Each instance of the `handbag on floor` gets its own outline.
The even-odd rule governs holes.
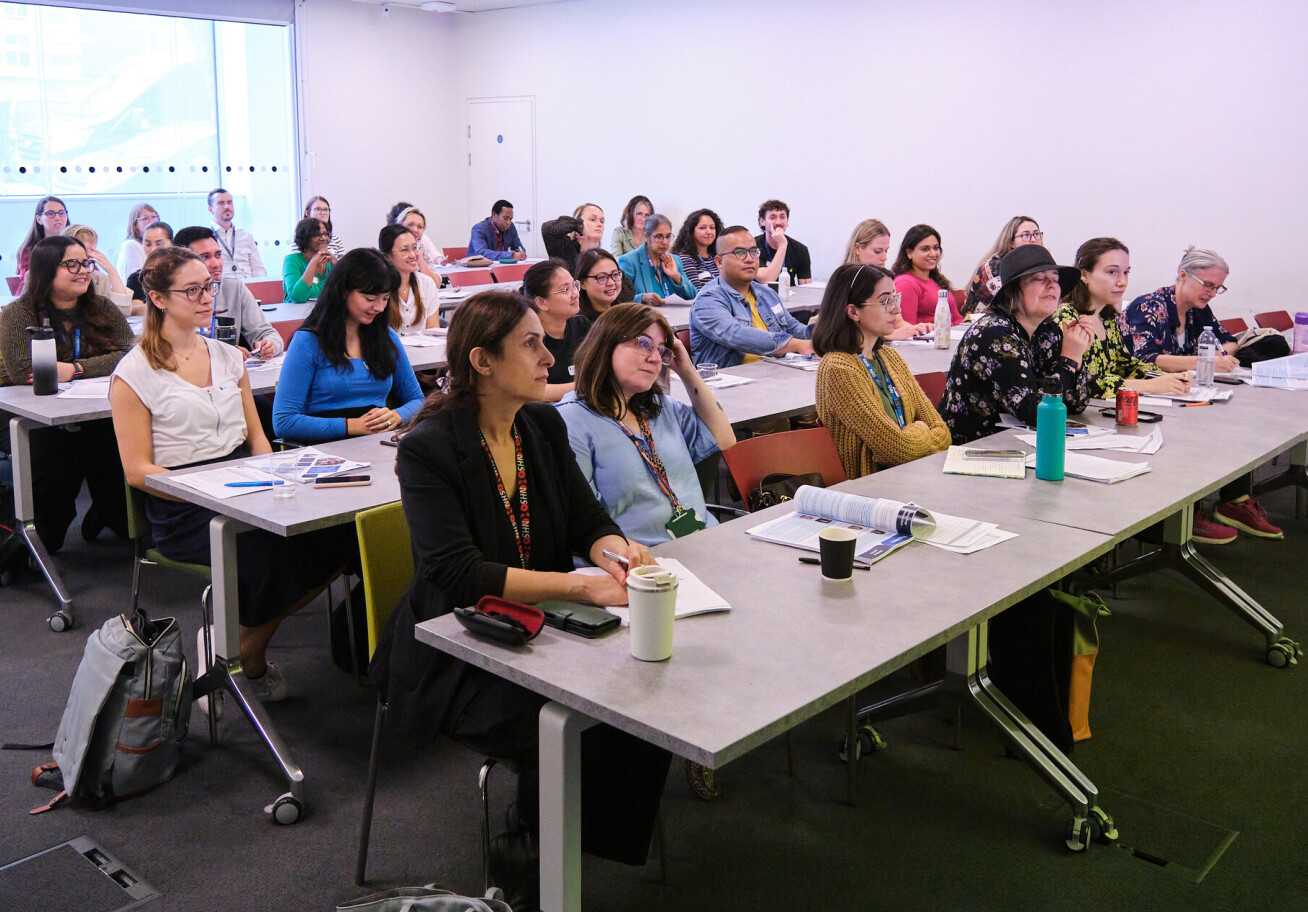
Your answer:
[[[507,903],[493,899],[484,899],[461,896],[430,886],[420,887],[402,887],[372,894],[337,905],[336,912],[514,912]]]
[[[826,487],[821,475],[815,472],[802,474],[772,473],[762,477],[756,490],[747,494],[747,505],[750,513],[793,499],[800,486]]]
[[[1097,623],[1098,617],[1112,614],[1100,596],[1093,592],[1078,596],[1051,589],[1049,595],[1073,609],[1073,645],[1068,690],[1068,716],[1074,742],[1088,740],[1092,735],[1088,722],[1093,670],[1100,645]]]

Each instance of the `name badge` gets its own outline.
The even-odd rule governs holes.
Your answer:
[[[575,365],[569,365],[568,370],[568,375],[571,377],[575,377]]]
[[[772,309],[773,313],[779,316],[784,315],[785,311],[784,307],[779,303],[775,303],[777,304],[772,305]]]

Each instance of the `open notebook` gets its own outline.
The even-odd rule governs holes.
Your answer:
[[[668,557],[656,557],[656,563],[674,574],[678,581],[675,617],[680,618],[703,614],[730,611],[731,607],[729,603],[704,583],[679,561]],[[627,606],[605,606],[606,610],[621,618],[621,623],[624,627],[629,625],[629,611]],[[603,574],[605,570],[595,567],[585,567],[576,572]]]

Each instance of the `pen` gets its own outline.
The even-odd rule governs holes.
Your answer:
[[[626,557],[606,549],[602,551],[602,556],[606,557],[619,563],[626,567],[630,567],[630,561]]]
[[[268,481],[250,481],[230,482],[225,484],[225,487],[256,487],[279,486],[286,482],[279,480],[270,480]]]
[[[1211,402],[1204,401],[1206,402],[1201,402],[1183,403],[1180,407],[1188,408],[1193,407],[1208,406],[1212,404]]]
[[[802,556],[798,558],[800,563],[816,565],[820,565],[821,562],[819,558],[811,557],[804,557]],[[854,569],[865,570],[865,571],[870,570],[870,565],[855,561],[853,564]]]

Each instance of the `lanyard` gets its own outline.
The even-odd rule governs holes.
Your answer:
[[[637,422],[644,439],[639,439],[623,422],[612,419],[634,445],[644,461],[652,477],[662,492],[668,499],[675,513],[682,509],[680,502],[669,483],[666,470],[654,447],[653,437],[647,422],[643,416],[636,414]]]
[[[527,482],[521,439],[516,424],[512,427],[515,453],[515,468],[518,485],[518,496],[519,508],[516,514],[507,494],[507,490],[484,435],[479,432],[479,436],[493,473],[501,500],[509,520],[517,546],[521,567],[527,570],[530,554],[530,521],[528,501]]]
[[[231,261],[233,273],[238,271],[236,260],[235,247],[237,239],[236,230],[233,226],[232,230],[233,234],[232,245],[228,245],[223,237],[224,231],[220,228],[214,233],[216,238]]]
[[[661,259],[659,263],[652,265],[655,280],[659,283],[660,293],[662,297],[668,297],[668,282],[662,270]],[[647,249],[647,257],[649,257],[648,248]]]
[[[74,347],[73,360],[76,361],[80,359],[80,328],[74,329]]]
[[[868,358],[860,354],[860,358],[877,388],[890,399],[898,425],[902,430],[906,423],[904,410],[901,398],[893,382],[891,382],[887,373],[884,379],[877,372]],[[885,373],[885,367],[878,352],[874,356],[881,371]]]

